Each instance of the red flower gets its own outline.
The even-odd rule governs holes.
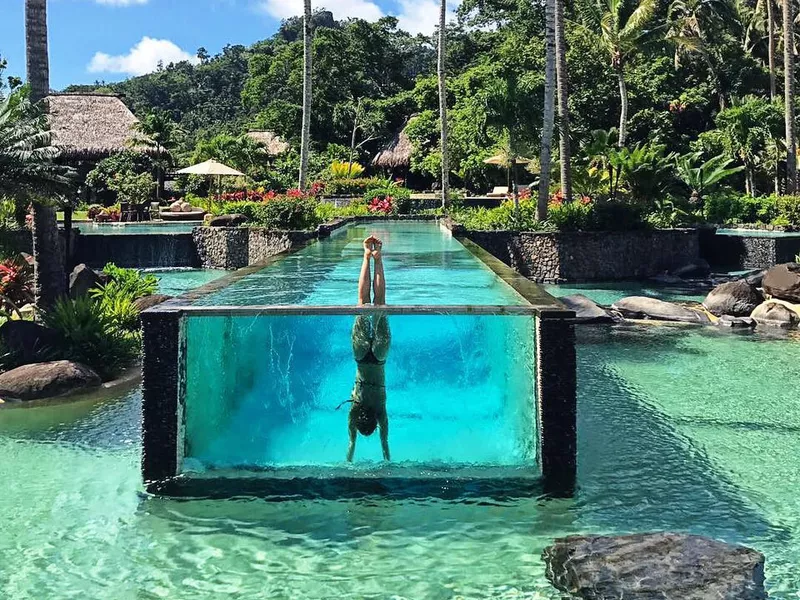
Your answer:
[[[591,203],[592,201],[591,197],[587,196],[588,195],[583,195],[580,199],[580,201],[582,204],[587,205]]]

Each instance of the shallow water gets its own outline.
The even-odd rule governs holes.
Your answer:
[[[151,273],[159,279],[158,288],[158,293],[173,296],[179,296],[196,288],[211,282],[227,274],[228,271],[209,269],[173,268],[175,269],[158,269],[146,270],[146,272]]]
[[[800,357],[799,341],[723,334],[710,329],[645,327],[621,328],[590,327],[579,330],[579,491],[573,500],[502,497],[443,500],[409,497],[333,501],[280,499],[180,500],[149,498],[142,494],[139,472],[139,395],[136,390],[116,398],[57,407],[14,408],[0,411],[0,479],[5,483],[0,502],[1,587],[6,598],[299,598],[557,598],[547,583],[539,553],[554,537],[573,533],[671,530],[695,532],[755,547],[767,555],[767,581],[773,598],[794,598],[800,589],[800,507],[797,500],[800,399],[787,381],[797,380]]]

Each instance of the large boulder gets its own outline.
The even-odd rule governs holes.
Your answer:
[[[248,218],[242,214],[225,214],[212,217],[207,224],[212,227],[238,227],[248,222]]]
[[[70,275],[69,282],[69,294],[72,299],[76,299],[80,297],[88,295],[89,290],[100,287],[103,283],[101,277],[93,270],[88,267],[84,264],[80,264],[74,268]]]
[[[0,344],[15,356],[20,363],[30,363],[46,360],[51,356],[51,352],[58,346],[61,340],[60,334],[56,331],[33,322],[21,320],[20,321],[8,320],[0,327]]]
[[[746,280],[742,279],[721,284],[713,289],[704,300],[703,305],[708,311],[717,316],[728,315],[738,317],[749,316],[753,311],[764,299],[761,293],[749,284]]]
[[[142,297],[134,301],[134,306],[141,312],[172,299],[172,296],[160,294],[154,294]]]
[[[689,323],[708,324],[711,320],[703,313],[689,308],[652,298],[639,296],[633,296],[624,298],[612,304],[612,309],[619,311],[624,317],[641,318]]]
[[[545,549],[543,556],[547,564],[547,577],[556,588],[571,597],[592,600],[651,600],[664,599],[697,600],[761,600],[767,597],[764,587],[764,556],[755,550],[698,536],[668,533],[655,533],[612,537],[596,536],[577,536],[557,539],[553,545]]]
[[[769,269],[764,276],[762,282],[762,286],[765,293],[773,297],[791,302],[800,303],[800,263],[787,263],[778,265]]]
[[[606,323],[615,321],[614,315],[607,310],[601,307],[584,295],[580,294],[571,295],[558,298],[568,309],[576,313],[576,321],[582,323]]]
[[[67,361],[55,361],[25,365],[4,373],[0,375],[0,398],[26,401],[59,396],[84,389],[100,386],[101,378],[89,368],[83,365]]]
[[[751,318],[757,322],[757,326],[787,329],[796,327],[800,321],[800,315],[790,306],[780,301],[768,300],[757,307],[751,314]]]

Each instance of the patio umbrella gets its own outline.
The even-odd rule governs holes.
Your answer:
[[[221,178],[224,176],[245,176],[245,174],[213,159],[177,171],[176,174],[189,174],[213,177],[216,176],[218,183],[218,193],[221,189]]]
[[[483,163],[501,166],[505,166],[507,170],[508,185],[511,189],[513,183],[513,193],[516,200],[516,169],[517,165],[531,164],[532,160],[524,157],[517,157],[509,158],[508,153],[499,153],[484,160]],[[512,168],[514,177],[512,182]]]

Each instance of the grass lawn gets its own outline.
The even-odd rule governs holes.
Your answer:
[[[87,211],[73,211],[73,221],[88,221],[88,215]],[[57,214],[57,218],[59,222],[63,222],[64,218],[64,213],[60,211]]]

